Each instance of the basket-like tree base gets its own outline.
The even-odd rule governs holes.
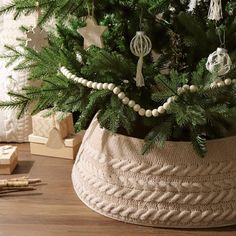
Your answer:
[[[232,137],[208,142],[208,155],[203,159],[199,158],[194,152],[190,143],[186,142],[168,142],[164,149],[155,149],[149,154],[145,156],[139,155],[144,141],[120,135],[113,135],[105,129],[101,129],[95,118],[86,133],[72,173],[72,177],[75,190],[79,197],[88,207],[101,214],[111,218],[130,223],[158,227],[183,228],[203,228],[227,226],[236,224],[236,137]]]

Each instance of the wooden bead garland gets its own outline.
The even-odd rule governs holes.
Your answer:
[[[147,110],[143,108],[138,104],[134,101],[129,99],[126,95],[119,87],[112,83],[108,84],[109,83],[100,83],[89,81],[85,79],[77,77],[77,76],[72,74],[69,70],[62,66],[59,70],[65,77],[81,84],[86,87],[95,89],[96,90],[109,90],[113,92],[121,100],[123,104],[128,106],[131,108],[141,116],[143,117],[144,116],[149,118],[152,117],[158,117],[162,114],[166,113],[166,112],[169,108],[172,102],[175,102],[178,98],[178,96],[173,96],[167,99],[167,101],[161,106],[155,109],[147,109]],[[227,86],[234,84],[236,84],[236,79],[232,80],[228,79],[223,80],[219,80],[212,82],[209,86],[209,88],[213,89],[218,87]],[[177,92],[180,96],[182,93],[189,92],[194,93],[198,91],[198,86],[194,85],[188,86],[190,85],[185,85],[182,87],[178,88]]]

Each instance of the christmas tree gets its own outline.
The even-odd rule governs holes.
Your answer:
[[[53,110],[70,111],[77,115],[77,120],[75,126],[77,130],[86,129],[96,113],[100,125],[114,133],[119,133],[134,137],[145,139],[144,154],[156,145],[164,146],[166,140],[179,141],[191,141],[196,152],[202,157],[207,153],[206,141],[229,136],[235,134],[236,104],[236,70],[235,66],[236,56],[236,0],[230,0],[154,0],[121,0],[117,1],[109,0],[100,1],[84,0],[13,0],[10,4],[2,7],[0,11],[2,15],[13,11],[16,18],[23,14],[29,14],[35,11],[39,12],[38,27],[32,30],[22,27],[28,37],[20,40],[22,51],[7,45],[7,52],[3,57],[9,60],[9,65],[18,61],[18,65],[15,70],[30,70],[29,80],[36,81],[37,86],[26,86],[21,93],[10,93],[12,101],[0,103],[1,108],[18,108],[20,117],[29,107],[34,114],[48,107]],[[44,27],[52,18],[55,22],[55,31],[46,33]],[[43,47],[38,47],[34,41],[36,36],[36,42],[40,36]],[[47,36],[48,42],[44,43]]]

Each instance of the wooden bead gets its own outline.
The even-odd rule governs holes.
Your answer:
[[[163,104],[163,108],[166,110],[170,107],[170,103],[168,102],[167,102]]]
[[[152,110],[152,114],[154,117],[158,117],[159,115],[159,113],[157,109],[153,109],[155,110]]]
[[[214,82],[210,84],[210,88],[213,89],[217,87],[217,83],[215,82]]]
[[[152,111],[150,110],[146,110],[145,115],[147,117],[151,117],[152,115]]]
[[[86,85],[88,88],[92,88],[92,87],[93,82],[92,81],[88,81]]]
[[[66,69],[65,68],[61,68],[60,70],[63,75],[65,75],[66,71]]]
[[[190,92],[194,93],[197,92],[198,88],[196,85],[191,85],[190,88]]]
[[[108,89],[109,84],[108,83],[104,83],[103,85],[103,89],[106,90]]]
[[[184,92],[183,88],[179,88],[178,87],[177,92],[179,95],[183,93]]]
[[[172,102],[177,101],[178,100],[178,96],[173,96],[172,98]]]
[[[164,114],[166,110],[165,110],[163,106],[159,106],[161,107],[158,107],[158,111],[160,114]]]
[[[145,109],[141,108],[138,113],[139,113],[140,116],[144,116],[146,112]]]
[[[69,80],[69,75],[71,74],[70,71],[66,71],[66,76]]]
[[[72,73],[71,73],[70,74],[69,72],[68,77],[70,80],[73,75]]]
[[[93,89],[97,89],[97,82],[93,82],[92,87]]]
[[[225,85],[223,81],[221,81],[217,83],[218,88],[219,87],[223,87]]]
[[[79,77],[76,76],[74,80],[75,82],[79,82]]]
[[[81,82],[82,85],[86,86],[88,81],[89,80],[83,79]]]
[[[225,80],[224,81],[225,85],[231,85],[232,84],[232,80],[231,79],[227,79]]]
[[[119,94],[121,90],[120,89],[119,87],[116,87],[113,89],[113,93],[117,95]]]
[[[185,86],[184,84],[183,88],[182,86],[183,90],[188,91],[190,88],[190,86],[186,84]]]
[[[122,92],[118,94],[118,98],[122,100],[122,98],[123,100],[126,96],[124,92]]]
[[[141,106],[137,104],[133,107],[134,111],[139,112],[139,111],[141,108]]]
[[[130,101],[128,97],[126,97],[122,100],[123,104],[127,105],[129,102]]]
[[[76,75],[72,75],[71,78],[73,81],[76,77]]]
[[[112,91],[114,90],[115,86],[113,83],[111,83],[108,85],[108,89]]]
[[[97,85],[97,89],[100,90],[104,89],[103,88],[103,84],[102,83],[98,83]]]
[[[136,104],[135,101],[131,100],[130,100],[128,104],[129,107],[133,108],[135,105]]]

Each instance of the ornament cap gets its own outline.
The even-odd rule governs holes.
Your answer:
[[[227,53],[227,49],[223,48],[219,48],[221,47],[217,48],[217,53],[220,53],[218,54],[223,53]]]
[[[137,31],[136,34],[137,36],[141,36],[145,35],[145,32],[143,31]]]

